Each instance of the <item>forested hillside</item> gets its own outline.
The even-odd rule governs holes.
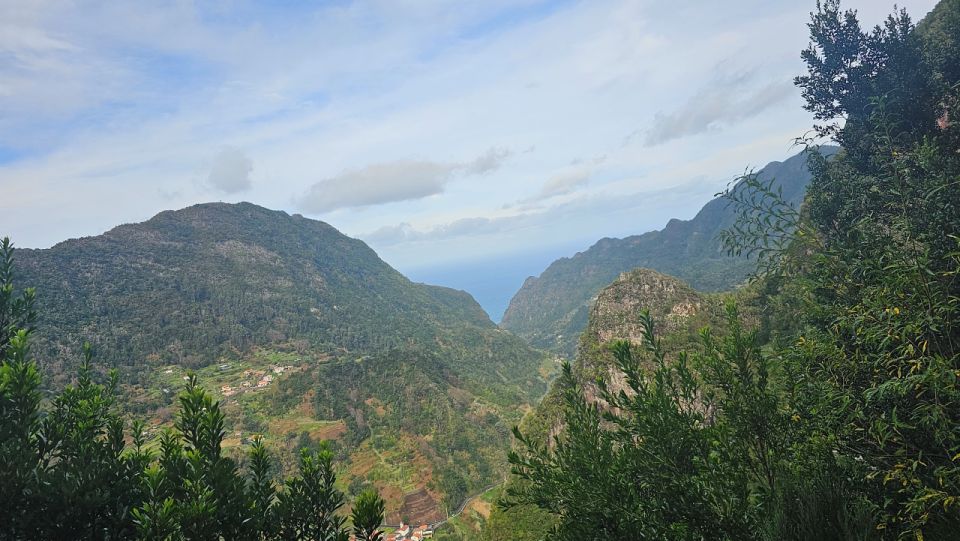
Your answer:
[[[118,368],[122,407],[148,420],[148,429],[156,430],[170,424],[175,397],[190,369],[198,372],[201,384],[223,400],[228,433],[224,446],[239,453],[254,435],[261,434],[290,470],[298,447],[330,438],[344,468],[340,483],[354,493],[370,485],[379,489],[387,501],[387,519],[438,520],[473,491],[503,478],[510,428],[546,389],[544,357],[515,337],[498,329],[466,292],[413,283],[385,263],[363,242],[346,237],[325,223],[245,204],[204,204],[160,214],[145,223],[120,226],[100,236],[67,241],[46,250],[16,250],[16,284],[35,287],[39,317],[32,347],[44,372],[56,388],[74,376],[83,342],[91,342],[96,372]]]
[[[721,236],[725,248],[756,258],[759,277],[747,288],[725,298],[722,324],[712,320],[694,341],[641,289],[627,290],[624,315],[593,319],[613,323],[610,332],[597,333],[593,321],[581,344],[607,340],[606,346],[581,348],[575,365],[567,365],[540,409],[556,413],[555,421],[526,423],[517,430],[511,485],[485,530],[486,539],[633,539],[810,540],[957,539],[960,528],[960,299],[960,142],[956,121],[960,112],[960,1],[946,0],[916,27],[905,12],[896,12],[878,28],[864,32],[854,14],[833,1],[819,3],[810,23],[811,46],[802,53],[809,71],[795,80],[817,122],[815,133],[843,145],[836,157],[826,160],[810,140],[812,180],[800,211],[766,180],[750,175],[742,180],[749,189],[725,193],[737,219]],[[697,296],[678,296],[680,306],[695,306]],[[610,306],[606,290],[597,303],[598,311]],[[602,351],[603,363],[590,362],[590,351]]]
[[[719,233],[734,224],[736,214],[725,199],[718,198],[706,204],[691,221],[672,219],[663,229],[621,239],[604,238],[585,251],[553,262],[539,277],[529,277],[513,298],[502,319],[501,326],[523,337],[535,346],[573,357],[578,337],[586,326],[590,304],[600,290],[621,273],[640,267],[650,268],[683,279],[700,291],[720,291],[729,289],[744,281],[755,268],[755,263],[746,257],[730,257],[721,244]],[[773,182],[773,188],[782,190],[784,199],[798,208],[811,177],[805,154],[800,153],[782,162],[770,163],[758,172],[759,178]],[[825,147],[820,150],[828,156],[836,152],[836,147]]]
[[[46,250],[18,250],[17,259],[18,280],[41,291],[38,301],[44,324],[37,339],[75,350],[83,340],[91,341],[103,362],[118,366],[135,366],[149,361],[197,367],[214,362],[218,356],[248,350],[252,345],[282,344],[326,351],[383,351],[411,340],[424,342],[441,330],[466,324],[486,329],[493,325],[468,294],[410,282],[361,241],[344,236],[328,224],[244,203],[234,205],[217,203],[164,212],[143,223],[120,226],[100,236],[66,241]]]

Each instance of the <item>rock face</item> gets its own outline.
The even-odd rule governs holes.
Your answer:
[[[726,256],[718,237],[719,232],[735,223],[735,213],[723,199],[715,199],[704,206],[691,221],[671,220],[664,229],[621,239],[604,238],[586,251],[555,261],[538,277],[529,277],[513,298],[502,319],[501,326],[528,340],[532,345],[569,357],[575,354],[578,337],[587,325],[591,306],[600,291],[622,273],[638,267],[646,267],[683,279],[700,291],[726,291],[741,283],[754,269],[754,261]],[[805,155],[799,154],[783,162],[771,162],[758,173],[761,179],[775,179],[774,187],[782,188],[784,198],[796,206],[801,203],[811,176]],[[823,148],[825,154],[835,154],[836,148]]]
[[[591,310],[589,326],[581,340],[591,344],[604,344],[614,339],[627,339],[637,344],[641,344],[642,328],[637,315],[647,309],[657,323],[659,333],[670,333],[682,327],[703,307],[704,301],[701,295],[680,280],[649,269],[635,269],[620,276],[599,294]]]
[[[622,274],[610,285],[600,292],[590,311],[588,326],[580,338],[574,372],[589,395],[592,395],[594,379],[603,376],[614,391],[624,388],[623,377],[606,345],[612,341],[625,338],[637,346],[642,344],[643,328],[640,318],[642,311],[648,311],[654,322],[656,334],[663,342],[668,351],[678,349],[697,341],[696,333],[700,327],[711,323],[718,314],[719,302],[715,298],[712,302],[703,294],[696,291],[681,280],[649,269],[641,268]]]
[[[656,335],[662,342],[668,356],[682,350],[688,350],[698,342],[698,330],[705,326],[723,327],[721,295],[700,293],[681,280],[650,269],[640,268],[622,274],[612,283],[600,291],[590,309],[588,325],[580,337],[572,370],[588,399],[596,399],[595,379],[602,376],[613,391],[625,388],[624,378],[607,346],[613,340],[626,339],[637,345],[642,343],[642,327],[639,315],[647,310],[654,321]],[[556,381],[545,398],[525,421],[525,432],[535,437],[548,441],[561,431],[560,390]]]

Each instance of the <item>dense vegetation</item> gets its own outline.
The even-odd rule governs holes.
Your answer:
[[[344,496],[336,487],[332,452],[322,445],[319,451],[301,450],[299,474],[284,481],[278,491],[271,459],[261,439],[255,440],[249,450],[245,472],[221,451],[226,425],[219,403],[198,385],[196,377],[191,377],[179,398],[180,406],[174,428],[162,434],[157,452],[147,445],[142,423],[134,423],[128,432],[116,404],[117,372],[112,372],[106,383],[96,383],[91,366],[91,348],[87,347],[75,381],[47,400],[42,399],[40,371],[28,352],[36,318],[33,289],[15,295],[12,280],[13,249],[5,238],[0,250],[0,413],[0,502],[0,539],[142,539],[146,540],[271,539],[347,540],[350,533],[343,512]],[[375,492],[365,491],[356,498],[351,517],[352,531],[360,540],[379,541],[385,504]]]
[[[510,428],[547,389],[542,354],[495,326],[468,293],[414,283],[386,264],[363,242],[346,237],[325,223],[242,203],[201,205],[162,213],[145,223],[120,226],[100,236],[67,241],[47,250],[18,250],[17,284],[35,286],[39,321],[31,343],[49,388],[59,389],[72,379],[83,342],[89,339],[98,362],[93,371],[99,374],[104,366],[118,370],[118,407],[146,422],[146,432],[159,432],[174,421],[176,392],[191,369],[201,375],[201,383],[222,401],[227,435],[224,453],[239,460],[256,434],[277,454],[282,472],[295,471],[297,450],[325,438],[342,467],[339,486],[353,495],[375,486],[386,499],[387,520],[439,520],[468,496],[502,479],[508,469],[505,452],[511,442]],[[243,388],[241,384],[257,384],[250,371],[267,373],[274,378],[266,388]],[[271,371],[279,365],[290,369],[280,375]]]
[[[466,325],[493,328],[480,306],[465,292],[413,283],[384,262],[364,242],[345,236],[326,223],[248,204],[211,203],[161,213],[144,223],[120,226],[102,235],[66,241],[46,250],[19,250],[18,279],[42,292],[37,301],[44,321],[36,343],[40,354],[76,351],[85,340],[92,343],[101,361],[122,369],[125,381],[136,382],[143,372],[135,368],[148,363],[200,367],[259,345],[281,346],[316,352],[381,352],[412,341],[426,342],[448,329]]]
[[[744,318],[734,303],[728,303],[726,328],[701,332],[700,346],[669,356],[649,314],[638,315],[643,331],[641,340],[607,342],[619,370],[586,382],[568,365],[558,383],[562,420],[558,436],[545,441],[517,431],[518,448],[511,458],[517,478],[504,503],[517,509],[534,508],[548,515],[539,532],[549,539],[958,539],[960,527],[960,167],[960,3],[945,0],[917,27],[903,11],[893,14],[882,26],[863,32],[853,11],[844,11],[836,0],[819,2],[810,24],[812,45],[802,54],[810,71],[796,80],[819,124],[815,132],[842,144],[843,150],[831,160],[809,151],[813,179],[803,208],[797,211],[771,183],[750,174],[743,180],[750,189],[727,192],[739,218],[722,238],[732,253],[759,257],[755,317]]]
[[[591,302],[598,292],[621,273],[640,267],[650,268],[683,279],[700,291],[723,291],[741,283],[750,275],[756,264],[747,257],[729,257],[717,236],[724,229],[733,225],[737,214],[721,197],[706,204],[690,221],[671,220],[664,229],[622,239],[602,239],[587,250],[572,257],[554,261],[538,278],[529,278],[514,296],[502,319],[501,326],[528,340],[532,345],[573,358],[579,335],[586,326]],[[801,153],[783,162],[770,163],[757,173],[761,179],[771,181],[789,203],[799,206],[811,177],[805,154]],[[824,147],[821,151],[828,156],[836,151],[836,147]]]

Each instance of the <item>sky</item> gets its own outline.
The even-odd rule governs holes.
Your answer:
[[[599,238],[631,235],[662,227],[670,217],[689,218],[737,174],[796,153],[791,143],[813,124],[791,79],[804,71],[799,53],[806,45],[811,0],[458,0],[106,2],[0,0],[0,232],[22,247],[47,247],[66,239],[99,234],[121,223],[144,221],[160,211],[211,201],[246,201],[322,220],[368,243],[388,262],[413,278],[471,290],[497,289],[483,304],[495,319],[525,276],[539,274],[550,260],[585,249]],[[886,0],[850,0],[865,25],[877,24],[894,6]],[[897,1],[918,20],[936,4],[935,0]],[[501,285],[490,285],[499,268]]]

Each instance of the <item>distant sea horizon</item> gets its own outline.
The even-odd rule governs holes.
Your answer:
[[[537,277],[554,261],[562,257],[571,257],[578,252],[586,250],[593,242],[588,241],[554,246],[540,250],[493,256],[489,258],[441,264],[434,266],[409,269],[402,268],[398,269],[412,281],[464,290],[471,294],[486,312],[492,321],[499,324],[513,296],[520,288],[526,279],[531,276]]]

